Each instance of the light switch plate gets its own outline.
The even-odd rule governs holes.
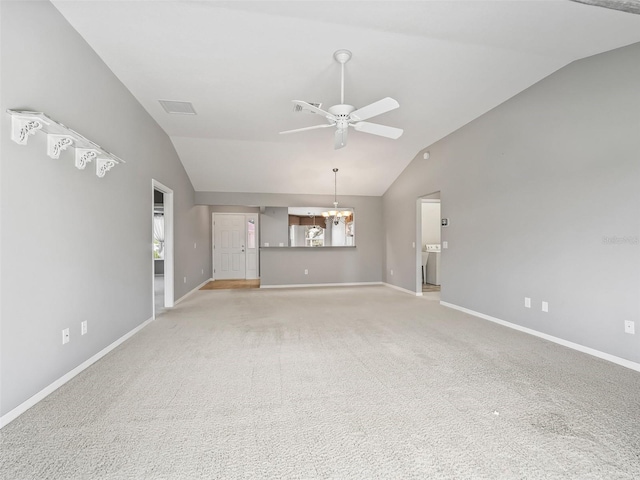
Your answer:
[[[625,321],[625,333],[632,334],[632,335],[635,334],[635,322],[633,321],[627,321],[629,320]]]
[[[531,298],[529,297],[525,297],[524,302],[525,309],[526,308],[531,308]]]
[[[549,310],[549,306],[548,302],[544,301],[543,301],[541,306],[541,310],[544,312],[548,312]]]

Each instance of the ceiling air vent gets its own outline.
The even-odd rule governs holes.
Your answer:
[[[314,114],[316,113],[305,109],[299,105],[295,103],[293,109],[294,113],[301,113],[301,112]],[[308,104],[313,106],[317,108],[321,108],[322,103],[307,102]]]
[[[176,101],[158,100],[166,112],[170,114],[196,115],[196,111],[194,110],[193,105],[189,102]]]

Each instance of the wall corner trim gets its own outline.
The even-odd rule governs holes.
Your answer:
[[[392,288],[411,295],[414,296],[423,296],[422,292],[416,292],[394,285],[386,282],[382,282],[382,284],[390,288]]]
[[[154,320],[152,317],[145,321],[100,351],[55,381],[22,403],[1,417],[0,418],[0,429],[4,427],[14,420],[30,408],[42,400],[103,357],[141,330]]]
[[[187,297],[191,295],[197,291],[209,282],[215,280],[212,278],[206,280],[191,290],[174,302],[174,306],[186,299]]]
[[[440,305],[450,308],[469,314],[482,319],[486,320],[541,338],[572,349],[619,365],[636,371],[640,372],[640,363],[633,362],[616,356],[557,337],[552,336],[538,331],[503,320],[478,312],[453,304],[441,301]]]

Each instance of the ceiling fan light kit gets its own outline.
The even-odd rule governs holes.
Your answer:
[[[390,111],[399,107],[399,103],[394,99],[387,97],[359,109],[344,102],[344,72],[345,64],[351,59],[352,53],[348,50],[342,49],[334,52],[334,59],[341,64],[341,103],[330,107],[326,111],[316,106],[300,100],[293,100],[294,104],[307,111],[321,115],[327,120],[327,124],[318,125],[279,132],[285,134],[323,128],[336,127],[334,138],[334,149],[346,147],[348,135],[348,127],[352,127],[357,131],[395,139],[399,138],[403,134],[403,129],[362,121]]]

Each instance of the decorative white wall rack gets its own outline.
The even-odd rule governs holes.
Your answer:
[[[26,145],[30,136],[42,130],[47,136],[47,156],[57,160],[62,152],[71,146],[75,148],[75,166],[79,169],[84,169],[88,163],[95,160],[96,168],[96,175],[101,178],[117,164],[126,162],[78,133],[62,124],[52,119],[42,112],[12,110],[6,110],[12,117],[11,136],[12,140],[21,145]]]

